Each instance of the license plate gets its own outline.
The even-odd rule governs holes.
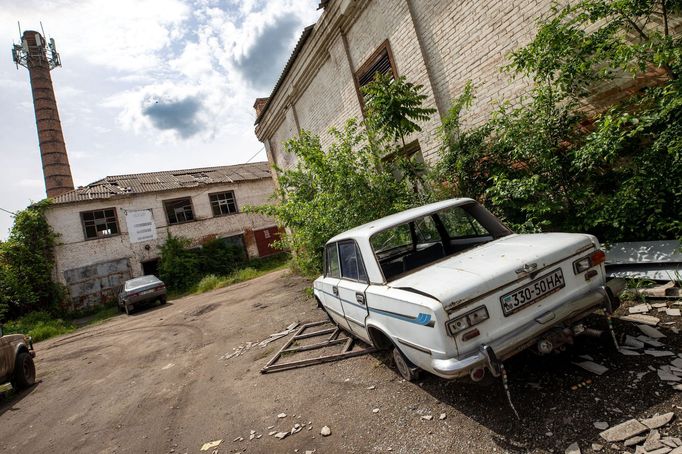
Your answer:
[[[522,309],[559,290],[565,286],[565,282],[561,268],[557,268],[549,273],[542,276],[532,281],[524,286],[504,295],[500,299],[504,315],[507,316]]]
[[[146,290],[139,293],[140,295],[144,295],[149,294],[155,291],[153,290],[155,289],[148,289],[150,290]]]

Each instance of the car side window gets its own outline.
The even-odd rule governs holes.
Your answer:
[[[345,278],[357,281],[367,281],[367,277],[365,269],[354,241],[345,241],[339,243],[339,250],[341,265],[341,274],[343,278]]]
[[[460,207],[450,208],[436,213],[442,222],[450,238],[472,237],[489,235],[486,229],[473,217]]]
[[[340,278],[341,275],[340,270],[339,261],[339,257],[336,243],[333,243],[326,246],[326,277]]]

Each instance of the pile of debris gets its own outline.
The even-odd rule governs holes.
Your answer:
[[[632,419],[609,428],[600,433],[601,438],[607,442],[612,443],[611,448],[618,449],[617,443],[623,442],[623,448],[630,448],[635,447],[635,454],[682,454],[682,441],[679,437],[663,436],[659,430],[671,422],[676,415],[672,412],[659,415],[658,414],[646,419]]]
[[[265,347],[270,343],[286,336],[294,332],[299,325],[299,322],[294,322],[289,325],[282,331],[275,333],[260,341],[254,342],[247,342],[234,348],[232,352],[226,353],[220,357],[220,360],[227,360],[239,356],[257,346],[261,348]]]

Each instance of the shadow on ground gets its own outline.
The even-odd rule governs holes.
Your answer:
[[[9,385],[5,386],[0,386],[0,417],[7,411],[17,411],[21,409],[19,405],[23,399],[35,391],[42,381],[37,381],[33,386],[21,391],[14,391]]]
[[[670,411],[670,401],[678,392],[660,380],[655,371],[650,371],[649,365],[656,367],[669,363],[672,357],[655,358],[644,354],[640,356],[625,356],[617,352],[609,335],[604,317],[593,316],[586,321],[589,326],[605,330],[605,334],[600,338],[580,338],[564,353],[541,357],[527,350],[505,362],[512,400],[521,418],[517,419],[510,407],[501,380],[483,381],[487,384],[476,384],[464,379],[450,382],[428,374],[421,382],[419,386],[438,400],[464,414],[495,433],[495,441],[501,449],[514,453],[542,450],[564,449],[577,440],[584,446],[594,442],[607,445],[598,435],[600,431],[593,426],[593,422],[606,421],[612,426],[633,417],[641,418],[659,412]],[[589,355],[597,362],[609,368],[601,377],[576,367],[572,362],[584,361],[579,355]],[[615,328],[618,336],[641,334],[634,324],[615,321]],[[666,348],[674,352],[682,351],[682,337],[667,331]],[[635,380],[637,372],[648,372],[640,381]]]

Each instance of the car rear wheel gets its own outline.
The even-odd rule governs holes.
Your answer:
[[[413,365],[402,353],[397,347],[394,347],[392,354],[395,365],[401,377],[407,381],[414,381],[418,379],[420,374],[420,369]]]
[[[11,383],[15,390],[21,390],[32,386],[35,382],[35,374],[36,376],[35,366],[32,358],[28,352],[21,352],[16,357],[14,373]]]
[[[167,300],[167,298],[165,296],[160,298],[160,304],[166,304]]]

